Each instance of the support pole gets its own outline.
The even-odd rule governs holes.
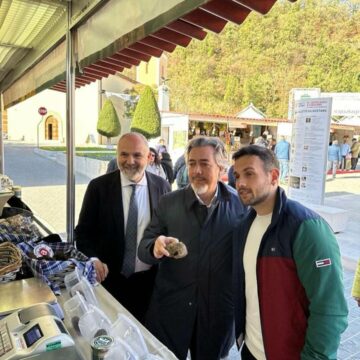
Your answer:
[[[66,37],[66,43],[67,47],[66,56],[66,132],[67,158],[67,182],[66,193],[67,199],[66,206],[67,212],[66,216],[67,234],[67,241],[74,244],[74,232],[75,210],[75,186],[74,163],[74,115],[75,95],[74,50],[74,29],[71,29],[72,2],[68,0],[67,7],[67,15],[68,23]]]
[[[0,174],[4,174],[4,151],[3,132],[3,103],[2,92],[0,95]]]

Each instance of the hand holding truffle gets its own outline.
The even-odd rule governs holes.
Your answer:
[[[159,259],[163,257],[163,256],[172,257],[177,259],[183,257],[187,255],[187,250],[185,245],[176,238],[172,237],[168,237],[161,235],[156,240],[154,246],[153,253],[155,258]]]

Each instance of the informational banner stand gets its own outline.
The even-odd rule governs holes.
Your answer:
[[[309,98],[299,100],[295,102],[295,110],[292,132],[289,177],[289,189],[288,193],[290,198],[304,203],[308,203],[316,205],[322,205],[324,200],[324,196],[327,162],[327,155],[329,142],[330,121],[332,98]]]

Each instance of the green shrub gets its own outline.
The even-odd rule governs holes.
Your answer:
[[[150,87],[146,86],[140,96],[140,99],[135,110],[131,125],[131,131],[135,131],[140,133],[144,135],[147,139],[154,138],[160,136],[161,126],[161,119],[157,103],[154,95]]]
[[[119,135],[121,130],[120,123],[118,116],[114,107],[111,100],[107,99],[104,104],[100,112],[98,121],[97,126],[97,130],[99,134],[104,136],[108,138],[113,137]]]

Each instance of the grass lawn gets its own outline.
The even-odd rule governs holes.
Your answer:
[[[98,147],[76,147],[76,152],[85,152],[89,151],[104,152],[109,152],[116,153],[116,147],[115,145],[113,149],[104,148],[106,147],[102,147],[96,146]],[[59,151],[66,152],[66,147],[64,146],[41,146],[40,149],[50,151]]]
[[[77,156],[85,157],[99,160],[108,161],[109,161],[115,157],[116,157],[116,152],[110,153],[109,152],[107,153],[102,152],[102,153],[93,152],[89,153],[83,152],[77,152],[76,155]]]
[[[116,147],[112,148],[114,149],[110,149],[103,147],[76,147],[75,152],[76,150],[76,156],[81,156],[95,159],[100,160],[108,161],[115,157],[116,155]],[[62,146],[43,146],[39,149],[50,151],[58,151],[66,153],[66,147]]]

